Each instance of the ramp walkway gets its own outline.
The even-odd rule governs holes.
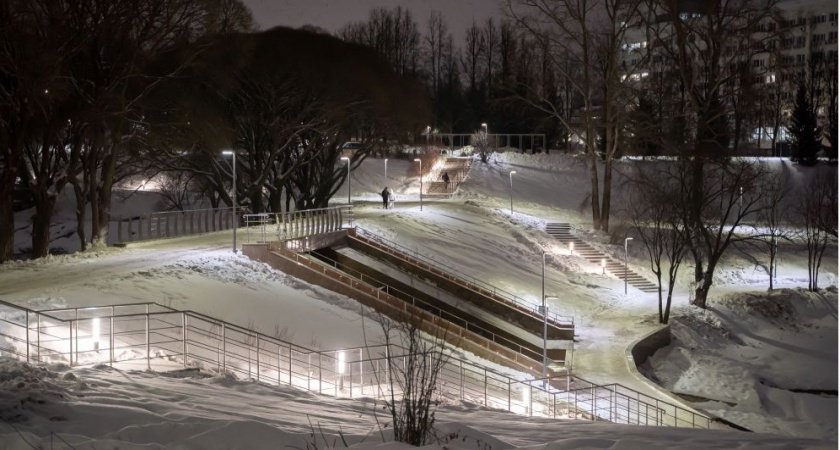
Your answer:
[[[327,265],[335,268],[354,278],[367,283],[394,296],[456,324],[515,351],[525,352],[536,361],[542,361],[543,342],[542,337],[538,339],[504,320],[495,316],[429,284],[418,282],[409,275],[400,272],[396,269],[390,270],[379,263],[347,249],[340,251],[330,248],[312,251],[310,255]],[[553,341],[547,349],[547,356],[551,361],[563,363],[567,361],[568,352],[564,346]]]
[[[349,247],[364,254],[386,262],[417,278],[428,280],[436,286],[495,315],[514,323],[524,330],[538,336],[543,336],[544,322],[547,322],[547,332],[549,339],[574,340],[574,318],[550,312],[546,318],[539,312],[538,307],[511,293],[479,280],[460,273],[457,269],[447,266],[358,227],[348,229],[348,243]]]
[[[567,223],[547,223],[545,229],[547,234],[553,238],[563,243],[574,245],[574,254],[582,257],[593,264],[600,265],[604,261],[606,271],[617,278],[622,280],[626,280],[629,285],[645,293],[654,293],[658,292],[658,286],[629,268],[625,268],[625,264],[598,250],[589,244],[577,237],[571,231],[571,226]]]

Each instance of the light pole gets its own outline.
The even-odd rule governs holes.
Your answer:
[[[422,160],[418,158],[415,158],[414,161],[419,163],[420,165],[420,209],[422,212],[423,208],[423,183],[422,164]]]
[[[341,160],[346,161],[347,167],[347,175],[348,197],[348,205],[351,205],[351,201],[350,180],[350,158],[348,157],[341,157]]]
[[[431,126],[427,126],[426,129],[426,150],[428,153],[429,146],[429,142],[431,131]]]
[[[481,127],[482,127],[484,133],[484,137],[487,145],[489,148],[489,143],[488,124],[486,123],[481,123]]]
[[[384,176],[387,183],[387,170],[388,158],[385,158],[384,161]]]
[[[511,216],[513,213],[513,192],[512,175],[517,173],[515,172],[517,171],[511,171],[509,172],[510,180],[510,200],[511,204],[510,206],[511,212]]]
[[[233,202],[233,207],[232,212],[234,221],[233,232],[233,252],[236,253],[236,238],[238,225],[237,204],[237,196],[236,173],[236,152],[228,150],[221,153],[224,155],[232,155],[232,175],[233,193],[232,198]]]
[[[627,263],[628,257],[628,241],[630,241],[634,239],[632,237],[628,237],[626,238],[625,239],[625,260],[624,281],[624,290],[625,296],[627,293],[627,277],[628,267]]]

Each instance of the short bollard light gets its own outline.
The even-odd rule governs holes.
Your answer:
[[[574,254],[574,242],[570,242],[569,245],[570,256],[573,256]]]
[[[100,320],[98,317],[92,319],[92,339],[94,350],[98,352],[99,351],[100,335]]]
[[[601,262],[602,270],[602,274],[606,275],[606,259],[602,259]]]
[[[344,390],[344,374],[346,369],[345,356],[345,351],[339,351],[337,355],[337,371],[339,378],[339,390]]]
[[[525,410],[525,414],[529,414],[530,412],[530,385],[524,384],[523,384],[523,393],[522,397],[523,405]]]

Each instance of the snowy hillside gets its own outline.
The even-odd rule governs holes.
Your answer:
[[[475,164],[469,179],[452,199],[425,199],[423,212],[419,211],[419,179],[410,176],[411,161],[390,160],[386,179],[383,160],[370,158],[354,171],[350,182],[358,225],[537,304],[540,298],[542,249],[555,252],[547,261],[546,292],[559,297],[548,305],[551,311],[575,317],[577,336],[573,363],[575,374],[597,383],[619,382],[647,394],[662,397],[651,381],[639,377],[628,368],[625,345],[655,329],[656,297],[633,289],[625,297],[623,283],[578,256],[570,256],[542,231],[546,221],[571,222],[576,233],[607,253],[623,259],[623,251],[609,235],[589,232],[586,215],[579,212],[588,192],[587,178],[576,158],[560,154],[534,155],[498,154],[490,165]],[[339,400],[251,382],[189,374],[170,376],[96,368],[50,368],[51,373],[4,360],[0,374],[4,403],[22,412],[9,419],[22,434],[5,427],[0,438],[6,448],[30,448],[22,440],[49,444],[49,432],[57,433],[81,449],[112,445],[119,448],[281,448],[288,446],[306,450],[313,424],[321,423],[326,434],[345,433],[350,445],[370,434],[360,447],[382,447],[369,401]],[[355,301],[303,282],[230,252],[230,232],[136,244],[127,249],[115,249],[0,265],[1,299],[40,309],[60,305],[78,306],[152,301],[217,317],[320,350],[346,348],[376,337],[378,327],[368,321],[362,333],[362,307]],[[826,309],[796,310],[816,326],[796,328],[771,322],[754,315],[752,308],[735,308],[721,318],[741,325],[710,340],[695,337],[706,325],[688,305],[688,283],[681,283],[676,291],[675,346],[660,352],[654,360],[656,378],[694,402],[698,397],[719,399],[719,403],[701,405],[727,417],[737,411],[724,406],[733,399],[711,396],[712,387],[727,384],[735,391],[747,385],[763,396],[760,380],[771,380],[772,387],[834,391],[834,396],[818,395],[817,401],[802,401],[792,394],[772,395],[776,409],[767,414],[760,402],[734,401],[755,431],[805,435],[792,431],[833,406],[836,423],[837,319],[818,315]],[[461,432],[482,441],[441,442],[448,448],[757,448],[836,448],[837,429],[809,427],[823,442],[737,432],[650,428],[524,418],[464,404],[447,404],[437,416],[441,436],[465,425],[475,430]],[[761,289],[766,279],[759,261],[743,255],[731,255],[716,280],[711,297]],[[779,286],[800,287],[806,271],[801,249],[782,254]],[[679,365],[685,341],[702,362],[736,358],[733,352],[747,350],[757,364]],[[836,246],[830,249],[824,262],[821,285],[837,284]],[[797,348],[818,350],[798,356],[799,369],[783,373],[786,361],[775,354],[781,349],[796,354]],[[376,195],[386,184],[398,193],[395,210],[382,210]],[[804,377],[805,368],[826,375],[812,384],[791,384],[782,375]],[[630,267],[648,276],[642,249],[630,246]],[[686,387],[681,375],[702,372],[704,382]],[[510,170],[514,170],[514,214],[510,214]],[[345,186],[333,199],[338,204],[347,200]],[[774,325],[788,330],[784,336],[772,335]],[[783,345],[795,336],[797,340],[793,349]],[[835,293],[827,298],[837,311]],[[833,369],[835,386],[826,385]]]

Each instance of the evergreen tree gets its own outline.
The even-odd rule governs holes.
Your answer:
[[[793,155],[790,160],[806,165],[814,165],[817,161],[817,154],[820,144],[819,139],[820,131],[817,124],[817,118],[807,94],[808,90],[804,80],[800,80],[797,87],[796,96],[789,126],[787,128],[792,140],[793,148]]]

